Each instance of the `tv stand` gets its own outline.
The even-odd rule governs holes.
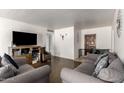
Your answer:
[[[9,47],[9,53],[12,57],[16,58],[17,57],[26,57],[27,59],[29,64],[34,64],[38,62],[44,62],[45,60],[44,55],[45,51],[45,47],[43,47],[35,45],[29,45],[27,46],[23,46]]]

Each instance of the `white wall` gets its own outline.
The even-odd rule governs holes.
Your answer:
[[[81,32],[79,28],[75,26],[74,29],[74,58],[78,58],[79,56],[79,51],[81,43],[80,40],[81,36],[80,38]]]
[[[66,27],[68,28],[56,29],[54,33],[56,34],[54,34],[55,38],[55,46],[54,48],[55,52],[55,56],[57,56],[65,58],[74,59],[74,27]],[[64,35],[67,34],[67,37],[66,35],[63,41],[60,35],[60,34]]]
[[[121,31],[120,29],[121,33],[120,37],[117,36],[116,28],[114,31],[115,31],[115,40],[114,44],[115,46],[114,47],[115,51],[123,62],[124,64],[124,10],[121,10]]]
[[[111,35],[111,26],[106,26],[108,27],[102,27],[87,29],[82,29],[81,32],[81,48],[84,49],[84,45],[85,41],[84,40],[84,36],[87,34],[96,34],[96,48],[99,49],[111,49],[112,48],[111,39],[112,38]]]
[[[55,56],[63,57],[65,58],[74,59],[78,57],[78,51],[80,48],[84,49],[84,38],[85,34],[96,34],[96,48],[99,49],[110,49],[112,48],[111,37],[111,26],[103,27],[94,28],[90,29],[84,29],[82,30],[78,28],[73,26],[74,27],[69,27],[55,30],[54,37],[55,35],[55,47],[54,45]],[[60,34],[64,34],[64,36],[67,32],[68,35],[64,37],[66,38],[63,40],[62,39],[60,35]]]
[[[37,33],[38,35],[38,39],[37,41],[38,45],[45,46],[45,38],[46,34],[45,36],[46,32],[46,28],[40,27],[41,26],[36,26],[21,22],[17,21],[4,18],[0,17],[0,55],[3,55],[5,52],[8,53],[8,47],[12,46],[11,45],[12,37],[12,31],[20,31],[24,32]]]

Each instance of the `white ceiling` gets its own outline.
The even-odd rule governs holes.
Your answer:
[[[115,10],[107,9],[0,9],[0,17],[3,17],[16,20],[19,21],[21,21],[32,24],[47,27],[49,29],[54,29],[66,27],[70,26],[75,25],[81,28],[89,28],[101,26],[107,26],[112,24],[113,17],[114,11]]]

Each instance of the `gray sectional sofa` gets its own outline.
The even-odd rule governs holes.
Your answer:
[[[8,79],[1,81],[0,82],[1,83],[45,83],[49,82],[49,79],[50,67],[47,65],[37,68],[33,68],[31,65],[27,64],[26,63],[26,59],[22,58],[24,59],[16,58],[18,59],[14,59],[16,63],[17,63],[19,67],[18,74],[16,76],[8,78]]]
[[[93,76],[93,73],[96,67],[96,61],[99,55],[93,54],[83,58],[83,57],[79,60],[77,61],[81,61],[81,59],[83,60],[82,63],[83,64],[81,64],[77,67],[75,69],[63,68],[61,72],[61,76],[60,76],[62,80],[62,82],[67,83],[106,83],[110,82],[115,83],[119,83],[124,81],[124,68],[123,64],[119,58],[113,54],[111,54],[113,53],[109,54],[109,63],[108,67],[102,69],[99,73],[97,77]]]

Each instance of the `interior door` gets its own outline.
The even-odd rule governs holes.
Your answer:
[[[86,35],[85,36],[85,55],[87,55],[87,54],[92,52],[92,49],[96,48],[96,34],[88,34]]]

